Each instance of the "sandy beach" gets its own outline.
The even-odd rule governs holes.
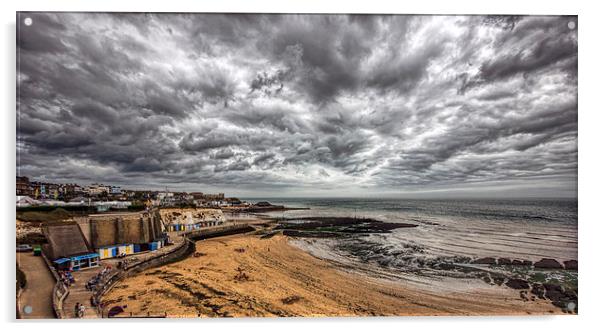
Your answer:
[[[502,315],[557,314],[561,311],[546,300],[525,301],[521,299],[517,291],[504,287],[492,286],[475,279],[463,284],[455,283],[444,289],[445,284],[418,286],[414,282],[392,281],[368,276],[356,271],[344,269],[327,260],[317,258],[290,244],[292,239],[279,235],[263,239],[256,235],[238,235],[196,242],[196,255],[176,263],[149,270],[120,282],[103,299],[105,311],[116,305],[127,305],[123,316],[165,315],[169,317],[326,316],[380,316],[403,315]],[[436,284],[438,280],[429,280],[429,284]]]

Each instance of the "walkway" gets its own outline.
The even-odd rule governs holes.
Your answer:
[[[20,299],[21,317],[27,319],[55,318],[52,302],[53,289],[55,284],[55,279],[44,260],[41,256],[34,256],[32,252],[18,252],[16,258],[17,263],[26,276],[26,285]]]
[[[91,306],[91,301],[92,291],[87,290],[85,286],[89,279],[90,279],[96,275],[102,270],[103,266],[87,269],[80,271],[72,272],[76,282],[69,287],[69,293],[63,303],[63,311],[66,318],[76,318],[75,311],[75,306],[78,302],[86,307],[84,318],[100,318],[95,308]]]

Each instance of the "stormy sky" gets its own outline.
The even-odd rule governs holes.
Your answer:
[[[577,180],[577,17],[526,17],[363,15],[287,15],[20,13],[17,23],[17,173],[38,180],[81,183],[102,182],[133,188],[163,188],[192,191],[222,191],[231,196],[330,196],[575,197]],[[31,25],[23,24],[26,17],[32,18]]]

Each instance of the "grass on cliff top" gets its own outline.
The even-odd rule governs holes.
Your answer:
[[[17,219],[24,222],[43,223],[49,223],[61,221],[72,217],[72,214],[64,209],[58,208],[48,212],[44,211],[33,211],[17,212]]]

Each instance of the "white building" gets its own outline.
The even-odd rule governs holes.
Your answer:
[[[103,193],[107,193],[107,195],[110,191],[110,188],[111,187],[100,184],[92,184],[86,188],[86,193],[90,195],[99,195]]]

